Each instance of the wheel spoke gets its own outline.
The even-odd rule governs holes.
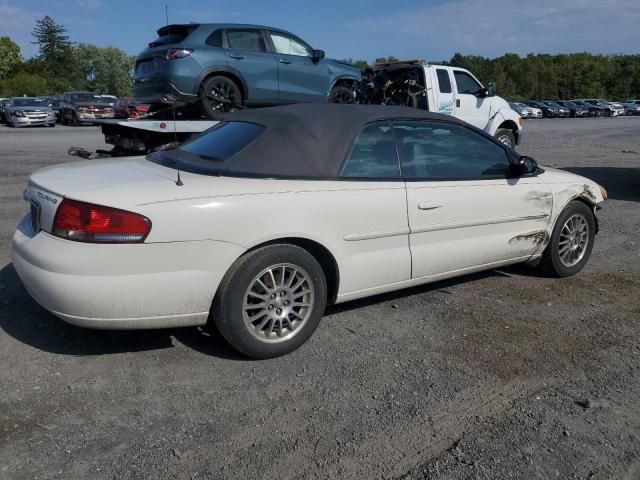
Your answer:
[[[295,293],[292,295],[294,299],[296,299],[309,293],[311,293],[311,290],[307,289],[299,292]]]
[[[268,272],[271,280],[272,282],[272,290],[275,290],[277,287],[277,285],[274,274],[272,269],[271,268]]]

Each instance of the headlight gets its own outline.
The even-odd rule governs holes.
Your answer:
[[[25,117],[26,115],[23,110],[18,110],[13,112],[13,115],[17,117]]]
[[[603,198],[604,200],[608,199],[608,193],[606,189],[603,186],[599,185],[598,186],[600,191]]]
[[[50,116],[54,114],[53,110],[48,110],[47,112],[47,116],[48,115]]]

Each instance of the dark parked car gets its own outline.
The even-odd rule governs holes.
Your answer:
[[[551,107],[557,109],[557,116],[561,118],[568,118],[570,115],[570,110],[567,108],[553,101],[547,100],[545,100],[541,102]]]
[[[555,103],[569,110],[571,118],[589,117],[589,109],[583,106],[573,102],[564,100],[554,100],[554,104]]]
[[[605,109],[602,107],[596,106],[582,100],[571,100],[571,102],[577,105],[582,107],[584,109],[588,110],[590,116],[594,117],[599,116],[605,115]]]
[[[543,117],[547,118],[551,118],[558,117],[559,113],[559,107],[553,107],[541,101],[531,101],[527,102],[524,102],[528,105],[542,110]]]
[[[598,112],[598,116],[610,116],[608,117],[614,116],[615,112],[613,107],[606,103],[598,99],[584,99],[580,100],[588,104],[592,107]]]
[[[47,96],[43,97],[39,97],[49,102],[48,103],[50,108],[54,111],[56,120],[56,124],[61,122],[61,109],[60,105],[61,103],[61,99],[57,97]]]
[[[11,102],[11,98],[4,98],[0,100],[0,123],[4,123],[7,124],[9,123],[8,112],[8,108]]]
[[[79,125],[95,119],[110,118],[114,118],[114,109],[106,101],[102,96],[89,92],[65,92],[61,104],[61,124],[68,124]]]
[[[354,88],[361,78],[361,70],[349,64],[325,58],[324,52],[313,48],[298,37],[286,31],[270,27],[239,24],[186,24],[164,26],[157,31],[158,36],[136,59],[134,75],[134,97],[139,101],[152,104],[197,102],[207,116],[214,118],[218,112],[231,110],[241,105],[258,106],[305,102],[321,102],[352,103],[354,99]]]

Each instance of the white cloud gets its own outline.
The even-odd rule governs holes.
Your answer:
[[[421,50],[426,54],[433,52],[453,52],[457,51],[491,56],[509,52],[524,54],[531,52],[549,52],[592,51],[600,53],[636,52],[640,41],[640,1],[636,0],[530,0],[509,1],[501,0],[453,0],[439,5],[404,11],[389,15],[365,17],[349,23],[353,33],[360,32],[388,36],[389,42],[398,45],[409,42],[419,42]]]

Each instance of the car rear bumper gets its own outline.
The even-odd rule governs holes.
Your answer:
[[[202,325],[207,322],[213,298],[219,283],[229,267],[243,252],[243,248],[229,243],[212,241],[139,244],[102,245],[68,241],[43,232],[33,235],[28,214],[19,225],[13,237],[12,262],[27,291],[44,308],[65,321],[83,327],[101,329],[142,329]]]
[[[171,81],[167,79],[162,80],[148,81],[144,82],[138,81],[134,82],[133,94],[134,98],[141,103],[158,104],[185,103],[199,98],[196,94],[182,91],[177,88]]]

